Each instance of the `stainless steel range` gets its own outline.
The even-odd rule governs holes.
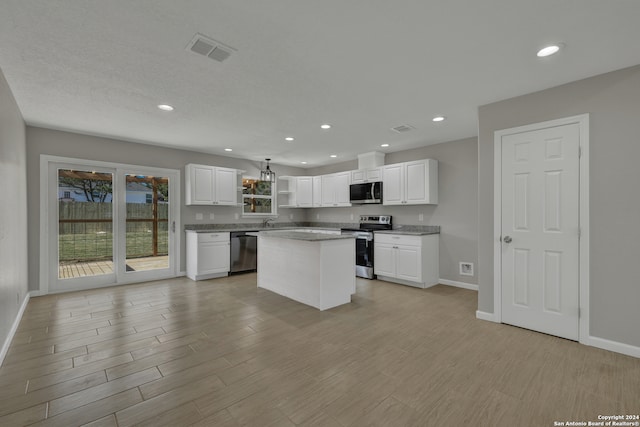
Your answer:
[[[372,216],[364,215],[360,217],[359,228],[341,228],[342,234],[350,234],[356,236],[356,276],[370,279],[374,279],[374,230],[388,230],[392,228],[392,216]]]

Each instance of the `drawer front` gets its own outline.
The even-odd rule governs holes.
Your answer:
[[[221,232],[215,233],[198,233],[198,243],[219,242],[226,242],[230,241],[230,232]]]
[[[416,246],[422,246],[422,241],[421,236],[400,235],[390,234],[382,234],[376,233],[374,239],[375,243],[399,244],[403,245]]]

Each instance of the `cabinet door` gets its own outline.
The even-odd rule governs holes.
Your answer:
[[[352,170],[352,175],[351,182],[355,184],[356,183],[364,183],[366,178],[366,170],[354,170],[353,172]]]
[[[337,206],[351,206],[350,199],[350,192],[349,188],[351,181],[351,172],[342,172],[336,174],[334,179],[335,197],[335,202]]]
[[[186,170],[186,185],[187,189],[186,194],[186,205],[209,205],[213,204],[214,198],[214,167],[199,165],[187,165]]]
[[[396,266],[395,255],[396,250],[393,245],[384,243],[378,243],[374,242],[374,274],[391,277],[395,277],[396,273]]]
[[[314,176],[313,179],[312,202],[314,207],[318,207],[322,206],[322,177],[320,176]]]
[[[365,178],[366,182],[372,182],[381,181],[382,179],[382,169],[380,168],[377,168],[373,169],[367,169],[365,174]]]
[[[198,275],[214,273],[224,273],[229,271],[230,267],[230,247],[228,242],[208,242],[198,244]]]
[[[215,168],[215,202],[220,205],[237,205],[237,194],[238,192],[237,173],[235,169],[221,168]]]
[[[304,208],[312,207],[313,203],[313,177],[296,177],[296,206]]]
[[[335,175],[321,175],[321,195],[322,193],[321,202],[321,206],[335,206],[336,202],[335,185]]]
[[[397,246],[396,253],[396,278],[417,282],[422,282],[422,265],[421,248],[418,246]]]
[[[405,176],[406,182],[405,199],[407,204],[424,204],[428,203],[429,194],[428,193],[428,169],[427,162],[423,160],[408,162],[405,164],[406,172]]]
[[[383,167],[384,180],[383,187],[383,204],[388,205],[393,205],[402,204],[404,200],[404,173],[403,164],[394,164]]]

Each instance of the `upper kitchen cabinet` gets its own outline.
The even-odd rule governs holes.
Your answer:
[[[349,186],[351,183],[351,172],[348,171],[325,175],[322,175],[321,182],[321,192],[322,196],[321,203],[321,207],[340,207],[351,206],[349,194]]]
[[[220,205],[237,206],[238,202],[238,175],[241,171],[234,169],[210,166],[206,165],[188,164],[185,168],[186,188],[185,205]]]
[[[322,207],[322,176],[312,176],[312,192],[313,194],[312,199],[312,203],[313,207]]]
[[[438,204],[438,164],[436,160],[430,159],[425,159],[383,166],[384,185],[383,190],[383,204],[388,205],[417,204]]]
[[[356,170],[352,171],[351,182],[352,184],[372,182],[382,181],[383,176],[382,175],[382,168],[374,168],[368,169]]]
[[[283,176],[279,178],[282,188],[277,192],[282,199],[280,203],[280,207],[295,208],[309,208],[313,207],[313,183],[314,177],[308,176]]]

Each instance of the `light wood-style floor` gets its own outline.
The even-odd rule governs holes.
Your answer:
[[[640,413],[640,360],[526,330],[475,319],[476,292],[438,285],[426,291],[377,281],[359,280],[353,303],[323,312],[256,288],[256,274],[247,274],[200,282],[179,279],[34,298],[30,302],[0,373],[0,426],[74,426],[295,426],[553,426],[553,421],[596,420],[598,415]]]

